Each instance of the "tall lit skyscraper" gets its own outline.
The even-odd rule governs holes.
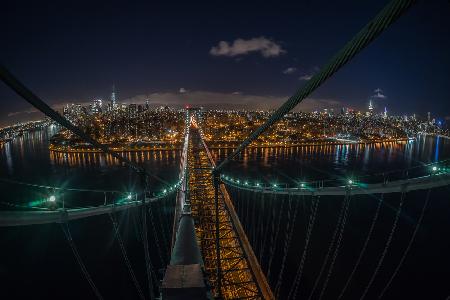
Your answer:
[[[116,97],[115,88],[114,83],[112,87],[111,101],[111,105],[112,109],[116,109],[117,108]]]

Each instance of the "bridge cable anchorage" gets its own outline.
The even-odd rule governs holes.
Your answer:
[[[392,0],[363,28],[323,67],[303,86],[281,106],[277,109],[267,121],[252,133],[238,146],[234,152],[230,155],[220,164],[214,170],[219,171],[252,142],[256,140],[260,135],[277,122],[287,113],[319,87],[323,83],[360,52],[380,35],[385,30],[392,24],[416,2],[415,0]]]
[[[386,285],[383,289],[378,298],[379,299],[381,299],[390,286],[399,271],[405,260],[415,239],[415,238],[420,227],[426,211],[427,207],[428,207],[431,190],[431,189],[427,191],[427,193],[426,198],[423,205],[421,212],[410,240],[397,266],[389,280]]]
[[[341,227],[341,223],[343,222],[344,214],[345,211],[347,206],[347,195],[342,202],[334,232],[330,241],[328,249],[319,272],[317,276],[308,298],[308,300],[312,299],[313,296],[315,291],[318,286],[323,273],[324,272],[334,246],[337,237]]]
[[[95,295],[99,300],[103,300],[103,298],[91,277],[80,255],[72,238],[69,227],[67,222],[62,222],[61,225],[62,231],[63,231],[66,238],[79,266],[85,278],[88,282]]]
[[[110,213],[109,212],[109,216],[114,228],[116,238],[119,244],[122,254],[125,263],[128,269],[131,278],[140,298],[140,299],[145,300],[145,297],[138,281],[136,277],[128,257],[126,249],[122,238],[119,229],[119,225],[116,218],[114,214]]]
[[[291,299],[296,297],[301,280],[308,249],[311,235],[315,222],[316,217],[320,201],[320,197],[312,196],[311,205],[311,211],[306,233],[304,248],[302,253],[301,260],[294,278],[294,281],[289,291],[287,299]]]
[[[404,200],[406,196],[406,192],[403,191],[401,194],[400,202],[397,210],[393,224],[384,248],[382,254],[379,259],[376,267],[366,287],[365,288],[360,300],[364,299],[368,292],[375,279],[387,253],[393,238],[398,222],[401,213]]]
[[[356,271],[359,266],[364,255],[372,235],[374,230],[377,219],[378,219],[379,213],[381,209],[384,198],[384,194],[381,194],[379,199],[378,200],[378,204],[373,218],[366,238],[357,260],[344,286],[337,299],[339,300],[344,296],[347,289]]]
[[[333,256],[329,268],[328,272],[319,297],[319,300],[322,299],[333,271],[336,260],[337,257],[341,246],[344,233],[345,226],[346,224],[349,211],[349,207],[351,200],[351,198],[350,189],[348,197],[347,195],[345,201],[346,202],[345,206],[344,217],[340,226],[339,236],[337,242]]]
[[[93,138],[78,127],[71,123],[48,105],[23,84],[8,70],[0,63],[0,79],[20,96],[37,109],[56,122],[84,140],[86,142],[105,153],[110,155],[118,160],[122,163],[129,166],[135,171],[139,173],[143,172],[168,186],[168,183],[154,174],[149,173],[143,168],[125,157],[118,154],[110,150],[108,146],[100,143]]]
[[[292,198],[289,194],[289,200],[287,216],[286,231],[284,242],[283,253],[281,265],[276,285],[275,286],[275,291],[276,299],[280,299],[279,295],[282,284],[283,277],[286,264],[286,261],[292,238],[295,226],[296,217],[298,211],[299,201],[295,201],[295,206],[292,220],[291,220]],[[304,195],[302,195],[302,203],[304,199]]]

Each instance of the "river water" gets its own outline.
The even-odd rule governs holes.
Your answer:
[[[432,137],[421,137],[416,141],[367,145],[317,146],[291,148],[266,148],[250,149],[229,165],[223,172],[233,177],[256,182],[296,185],[300,181],[324,181],[328,185],[341,184],[350,177],[369,183],[387,176],[392,178],[426,174],[429,170],[420,166],[450,158],[450,140]],[[55,129],[26,133],[0,149],[0,185],[2,189],[2,209],[9,208],[5,204],[27,205],[37,199],[44,199],[54,191],[10,182],[12,181],[52,186],[122,191],[126,194],[135,190],[138,180],[133,171],[100,154],[58,154],[48,152],[48,139]],[[91,299],[93,295],[75,260],[59,225],[43,225],[0,229],[0,281],[2,285],[2,299],[22,299],[30,296],[34,299]],[[403,265],[384,298],[444,299],[449,295],[450,261],[448,254],[450,250],[450,191],[447,186],[432,191],[429,204],[414,243]],[[75,243],[101,293],[107,298],[138,298],[129,276],[113,234],[111,223],[107,215],[71,222],[70,226]],[[355,197],[349,205],[349,215],[341,247],[324,299],[335,299],[349,274],[363,244],[378,203],[378,198]],[[318,207],[317,220],[311,236],[310,246],[298,295],[303,298],[309,295],[331,239],[342,200],[335,197],[323,197]],[[408,243],[424,203],[425,191],[406,196],[391,246],[377,276],[367,295],[367,299],[376,298],[392,274]],[[344,299],[359,299],[376,266],[389,234],[400,201],[398,194],[386,196],[368,249]],[[152,192],[157,193],[161,188],[161,180],[172,184],[177,180],[181,150],[171,151],[155,151],[127,154],[128,158],[145,165],[158,179],[152,178],[150,185]],[[296,273],[304,243],[312,200],[304,198],[299,207],[292,249],[289,254],[280,296],[286,298]],[[120,213],[121,229],[132,264],[142,287],[146,289],[143,251],[135,221],[137,212]],[[60,196],[68,207],[95,205],[104,203],[105,193],[74,193]],[[231,190],[243,224],[249,229],[252,218],[245,215],[251,195]],[[276,283],[282,254],[280,245],[272,251],[277,258],[273,260],[271,284]],[[289,206],[286,198],[269,207],[274,213],[283,208],[281,218],[287,218],[287,208],[295,209],[294,202]],[[231,150],[212,150],[213,157],[220,162]],[[285,236],[283,220],[279,236],[272,242],[283,245]],[[261,253],[263,269],[267,268],[270,251]],[[153,261],[158,261],[155,246],[151,243]],[[394,171],[416,167],[407,174]],[[255,232],[248,236],[256,240],[259,235]],[[319,295],[323,278],[316,293],[313,300]]]

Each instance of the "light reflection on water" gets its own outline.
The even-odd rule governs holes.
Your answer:
[[[227,167],[224,173],[253,179],[266,180],[281,180],[285,182],[297,178],[304,178],[308,180],[322,180],[350,176],[363,176],[396,170],[402,170],[450,158],[450,140],[441,138],[420,136],[417,140],[413,141],[379,143],[369,144],[325,145],[311,145],[288,148],[249,148]],[[212,149],[214,159],[221,161],[228,155],[232,153],[232,149]]]

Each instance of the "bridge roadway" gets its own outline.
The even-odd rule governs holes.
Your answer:
[[[196,227],[196,234],[199,241],[206,273],[214,295],[219,295],[219,288],[223,299],[274,299],[272,292],[249,243],[224,185],[220,186],[218,202],[219,215],[219,230],[220,280],[216,271],[218,267],[216,237],[216,219],[214,189],[212,178],[212,169],[215,165],[207,147],[197,129],[193,128],[191,132],[192,137],[188,156],[189,198]]]

